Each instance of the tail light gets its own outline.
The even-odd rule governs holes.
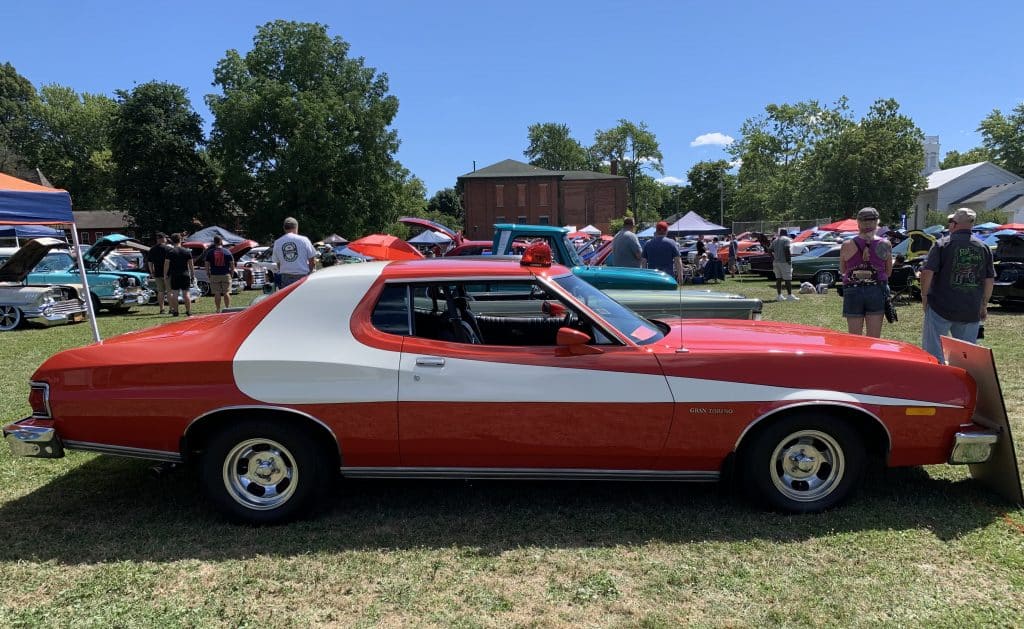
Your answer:
[[[30,385],[29,403],[32,410],[32,417],[50,419],[51,415],[49,403],[49,387],[47,383],[33,382]]]

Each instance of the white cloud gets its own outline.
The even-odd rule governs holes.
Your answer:
[[[730,169],[741,167],[743,162],[742,158],[737,158],[737,159],[729,162],[729,165]]]
[[[718,146],[727,146],[735,142],[733,137],[718,132],[714,132],[701,135],[694,139],[690,144],[691,147],[705,146],[709,145]]]
[[[669,186],[679,186],[684,184],[684,180],[680,178],[672,176],[666,176],[654,180],[661,184]]]

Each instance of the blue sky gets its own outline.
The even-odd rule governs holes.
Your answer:
[[[391,92],[401,103],[394,125],[402,142],[398,157],[433,192],[453,184],[459,175],[507,158],[523,160],[530,123],[563,122],[583,144],[591,144],[595,130],[611,128],[621,118],[647,123],[661,145],[666,176],[682,180],[694,162],[727,156],[720,144],[700,144],[698,137],[739,136],[740,125],[769,104],[814,99],[828,103],[845,94],[859,118],[876,98],[894,97],[925,133],[941,137],[942,153],[978,146],[977,123],[995,107],[1007,111],[1024,100],[1021,33],[1024,1],[993,0],[983,3],[907,2],[649,2],[526,0],[513,3],[452,0],[442,2],[250,1],[79,1],[0,2],[0,62],[7,61],[37,86],[54,82],[85,92],[109,94],[154,79],[187,87],[195,108],[211,123],[202,96],[213,92],[212,70],[228,48],[248,52],[257,26],[274,19],[322,22],[351,44],[351,53],[389,76]]]

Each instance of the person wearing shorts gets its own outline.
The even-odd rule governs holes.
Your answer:
[[[790,246],[792,242],[784,228],[780,228],[777,236],[771,245],[771,251],[774,257],[773,270],[776,279],[777,301],[781,302],[785,300],[795,301],[800,299],[792,293],[792,281],[793,271]],[[783,283],[784,281],[787,297],[782,296]]]
[[[164,263],[171,248],[167,243],[167,235],[159,231],[155,237],[156,241],[156,245],[151,248],[147,254],[146,260],[149,273],[154,280],[159,309],[159,314],[163,314],[166,295],[170,288],[164,275]]]
[[[191,317],[191,297],[189,293],[194,275],[194,266],[191,253],[188,249],[181,246],[181,235],[176,233],[171,236],[173,248],[168,254],[164,264],[164,276],[171,289],[169,299],[172,316],[178,316],[179,312],[178,306],[179,292],[183,298],[186,309],[186,315]]]
[[[875,208],[867,207],[860,210],[857,215],[859,232],[857,236],[843,243],[840,252],[840,271],[843,281],[843,315],[847,320],[849,333],[880,338],[888,288],[887,282],[892,269],[892,248],[888,241],[876,235],[880,215]]]
[[[214,296],[216,313],[222,312],[221,303],[223,299],[225,309],[230,306],[230,281],[235,269],[235,263],[232,254],[223,245],[223,238],[216,234],[213,238],[213,246],[205,252],[203,259],[205,270],[207,274],[211,294]]]

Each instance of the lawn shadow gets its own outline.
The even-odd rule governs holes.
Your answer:
[[[824,514],[790,516],[760,511],[723,486],[645,482],[437,481],[362,480],[342,482],[333,502],[313,518],[281,526],[258,528],[228,524],[199,497],[197,479],[188,469],[154,478],[147,462],[97,456],[29,493],[0,506],[0,526],[8,533],[0,551],[0,561],[53,561],[64,564],[122,561],[156,561],[240,559],[257,555],[291,556],[323,551],[468,547],[481,554],[496,554],[522,547],[560,548],[609,547],[657,542],[672,543],[759,540],[793,542],[846,531],[928,529],[940,540],[954,539],[990,524],[1009,510],[999,499],[973,480],[953,481],[930,478],[924,470],[887,472],[871,480],[850,504]]]

